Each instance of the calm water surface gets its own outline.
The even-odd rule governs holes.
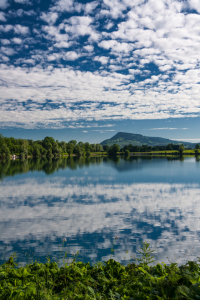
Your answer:
[[[43,262],[48,254],[57,260],[63,239],[66,238],[65,246],[69,252],[70,257],[79,250],[79,260],[93,263],[99,260],[106,260],[110,258],[112,244],[116,235],[120,238],[116,242],[114,258],[121,262],[128,259],[139,249],[141,241],[146,240],[156,247],[156,259],[167,263],[171,260],[183,264],[187,259],[191,260],[199,256],[200,244],[200,161],[192,156],[184,159],[150,158],[142,158],[118,159],[112,160],[105,158],[72,158],[56,160],[37,160],[0,162],[0,244],[1,258],[5,259],[15,252],[21,261],[27,261],[28,255]]]

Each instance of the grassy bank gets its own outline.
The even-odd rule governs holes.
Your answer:
[[[163,150],[165,151],[159,151],[143,152],[130,152],[130,155],[176,155],[180,156],[180,155],[179,151],[175,150],[165,150],[167,151]],[[200,155],[200,151],[197,153],[196,154],[194,149],[192,150],[184,150],[182,154],[183,155]]]
[[[71,262],[59,267],[58,263],[49,260],[44,264],[36,262],[22,266],[16,265],[12,256],[6,263],[0,266],[0,300],[15,299],[89,299],[120,299],[124,300],[127,299],[131,300],[136,299],[200,299],[200,266],[198,262],[188,261],[185,265],[179,266],[175,263],[168,265],[162,263],[158,263],[152,267],[148,265],[155,260],[151,255],[152,250],[149,249],[149,244],[144,243],[140,252],[142,255],[140,259],[125,266],[112,259],[102,263],[98,263],[92,266],[88,263],[76,262],[76,255]]]

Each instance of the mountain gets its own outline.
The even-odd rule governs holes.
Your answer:
[[[140,134],[136,134],[123,132],[119,132],[111,138],[103,141],[103,142],[99,143],[102,145],[108,145],[110,146],[114,144],[118,144],[120,147],[120,148],[126,145],[130,144],[139,146],[146,145],[154,146],[159,145],[166,145],[171,143],[174,144],[183,144],[185,148],[194,148],[195,146],[195,144],[193,143],[178,141],[168,139],[159,137],[152,137],[144,136]]]

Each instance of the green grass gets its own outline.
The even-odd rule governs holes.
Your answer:
[[[71,300],[86,299],[90,300],[107,299],[135,300],[152,299],[193,299],[195,300],[200,299],[200,268],[199,259],[197,262],[189,261],[184,265],[178,266],[175,262],[168,265],[162,263],[158,263],[152,267],[148,265],[154,261],[151,250],[148,243],[143,243],[140,253],[141,258],[129,263],[125,266],[116,261],[111,258],[105,262],[99,262],[92,266],[88,263],[76,262],[76,255],[70,263],[65,263],[60,268],[57,262],[51,262],[49,258],[45,264],[35,262],[22,266],[16,266],[13,256],[5,263],[0,266],[0,299],[5,300],[14,299],[18,300],[33,299],[66,299]],[[115,250],[111,249],[112,253]]]
[[[172,154],[179,155],[179,151],[177,150],[164,150],[162,151],[158,151],[142,152],[130,152],[131,155],[131,153],[134,154],[144,154],[142,155],[146,154],[165,155],[165,154],[170,155],[174,155]],[[193,149],[191,150],[185,150],[183,151],[183,155],[186,154],[184,155],[192,154],[190,155],[195,155],[195,150]],[[199,153],[200,155],[200,150]]]

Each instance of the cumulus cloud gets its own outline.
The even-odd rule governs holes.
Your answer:
[[[17,3],[24,4],[30,4],[32,3],[28,0],[13,0]]]
[[[100,56],[97,56],[93,59],[96,61],[98,61],[102,64],[107,64],[109,59],[108,57],[104,56],[98,57]]]
[[[57,12],[53,12],[45,13],[43,12],[41,16],[41,19],[48,23],[53,25],[56,21],[58,18],[58,14]]]
[[[92,24],[93,20],[94,19],[88,16],[80,16],[82,17],[77,16],[73,16],[68,20],[66,22],[65,28],[64,28],[66,32],[70,34],[73,38],[77,38],[83,36],[90,36],[89,40],[92,41],[98,41],[99,37],[99,35]]]
[[[0,25],[0,31],[2,32],[6,32],[6,33],[12,30],[13,28],[13,26],[11,25],[7,25],[3,26],[5,25]]]
[[[29,28],[25,26],[20,26],[22,25],[18,24],[14,26],[14,31],[15,33],[25,35],[29,34]]]
[[[198,83],[195,84],[194,80],[199,73],[187,73],[181,78],[174,78],[174,81],[183,81],[183,87],[188,80],[193,81],[193,89],[181,88],[178,87],[179,93],[169,93],[168,90],[178,90],[176,85],[169,85],[167,90],[163,89],[162,85],[149,88],[145,93],[141,90],[145,85],[155,83],[154,77],[150,82],[146,80],[136,84],[127,85],[128,80],[126,75],[115,73],[111,74],[97,71],[94,75],[92,72],[76,72],[70,68],[50,69],[43,70],[37,67],[30,69],[25,69],[21,67],[11,69],[5,66],[0,71],[0,77],[6,82],[6,86],[2,86],[0,99],[1,103],[2,115],[1,121],[9,126],[13,126],[13,121],[28,126],[36,126],[37,123],[48,125],[59,122],[62,127],[62,120],[70,121],[90,118],[98,120],[108,120],[111,115],[113,119],[125,119],[158,118],[181,117],[182,114],[189,116],[198,114],[200,112],[199,105],[199,88]],[[61,105],[55,109],[45,110],[40,110],[40,103],[46,102],[46,99],[52,99],[53,103],[58,103]],[[21,101],[27,101],[27,99],[35,100],[38,104],[33,110],[29,111],[20,105]],[[72,61],[80,57],[74,50],[63,54],[63,59]],[[8,110],[9,104],[8,99],[16,99],[14,112]],[[60,53],[55,53],[48,56],[49,61],[53,61],[60,58]],[[3,53],[9,55],[13,55],[13,49],[2,48]],[[83,101],[91,101],[90,105],[85,106]],[[74,108],[74,102],[78,103],[77,109]],[[162,91],[162,98],[160,98],[160,91]],[[113,103],[115,106],[113,115]],[[142,96],[143,102],[140,101]],[[10,106],[13,107],[11,101]]]
[[[9,5],[8,0],[0,0],[0,8],[2,9],[6,9]]]
[[[94,1],[87,3],[84,8],[84,11],[86,15],[92,13],[94,10],[98,5],[99,4],[98,1]]]
[[[4,45],[9,45],[10,43],[11,42],[7,39],[1,39],[1,43]]]
[[[84,49],[89,52],[93,52],[94,48],[94,46],[90,45],[86,45],[88,46],[84,46]]]
[[[197,11],[199,14],[200,12],[200,4],[198,0],[188,0],[187,3],[188,1],[189,8],[193,10],[193,9]]]
[[[80,56],[80,54],[79,54],[74,51],[70,51],[68,52],[64,55],[63,59],[71,61],[78,59]]]
[[[2,52],[7,55],[10,56],[14,55],[15,53],[15,52],[12,48],[8,47],[2,47],[0,48],[1,52]]]
[[[82,10],[83,6],[81,3],[77,2],[76,2],[73,0],[58,0],[52,8],[52,11],[69,12],[80,12]]]
[[[22,39],[18,38],[13,38],[12,41],[16,44],[21,44],[22,43]]]
[[[14,10],[1,14],[3,23],[0,27],[2,49],[1,54],[2,70],[1,77],[6,76],[6,83],[3,87],[0,100],[2,112],[6,111],[9,99],[15,100],[17,105],[16,122],[20,119],[22,114],[21,99],[26,102],[29,98],[37,103],[30,118],[28,108],[26,112],[30,125],[26,120],[24,126],[35,126],[37,112],[42,112],[44,116],[41,120],[49,124],[63,125],[62,120],[68,117],[73,120],[88,118],[98,119],[149,119],[192,116],[200,116],[199,103],[200,86],[199,81],[200,15],[197,1],[193,0],[183,1],[150,0],[146,1],[115,0],[93,1],[85,4],[72,0],[57,0],[52,3],[47,11],[39,12],[37,18],[32,11],[22,9]],[[61,105],[55,110],[41,111],[40,103],[50,100]],[[31,26],[26,26],[23,17],[29,14],[34,21]],[[5,19],[22,17],[22,22],[6,23]],[[3,124],[10,124],[10,120],[15,121],[8,112]],[[24,79],[25,85],[18,83],[18,71]],[[77,110],[72,109],[71,102],[77,103]],[[92,105],[84,106],[83,101],[89,101]],[[39,83],[45,80],[46,84],[45,88]],[[59,86],[56,81],[58,77],[60,81]],[[18,53],[17,59],[13,54]],[[9,46],[11,41],[13,48]],[[5,83],[5,77],[1,80]],[[115,106],[113,115],[113,105]]]
[[[6,22],[6,20],[5,13],[1,12],[0,13],[0,21],[2,22]]]

